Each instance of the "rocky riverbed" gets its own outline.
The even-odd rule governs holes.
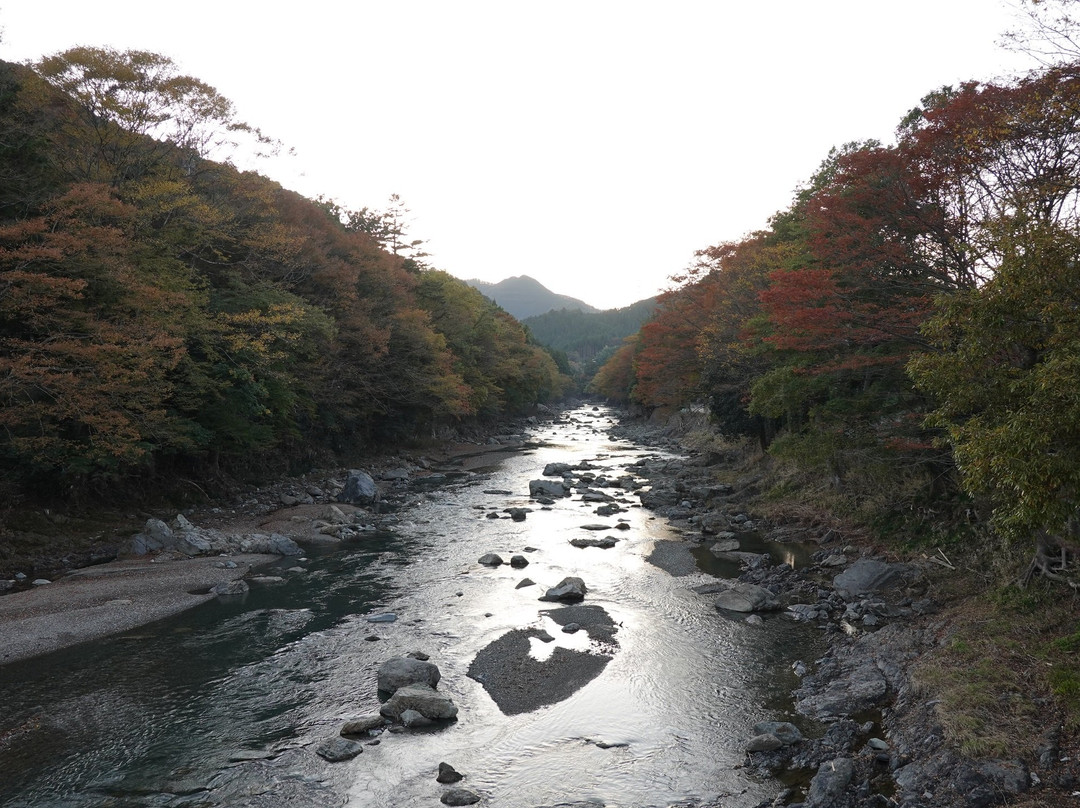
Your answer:
[[[729,806],[985,805],[1063,793],[1074,775],[1052,732],[1039,759],[964,760],[946,747],[931,699],[911,683],[911,665],[949,631],[935,594],[940,565],[899,560],[832,527],[766,523],[749,508],[759,482],[730,474],[735,457],[685,451],[675,439],[645,426],[616,426],[606,411],[584,407],[442,458],[402,457],[365,469],[343,470],[276,484],[225,505],[149,520],[124,549],[162,567],[209,562],[224,577],[220,591],[199,590],[219,605],[147,632],[5,668],[9,684],[0,688],[0,761],[10,775],[0,794],[11,805],[92,805],[119,797],[134,805],[450,805]],[[132,695],[163,657],[184,673],[158,677],[157,706]],[[269,569],[235,571],[227,563],[244,550],[275,553],[282,560]],[[20,594],[44,600],[47,584]]]
[[[730,472],[735,458],[706,452],[671,460],[642,462],[638,473],[653,483],[641,501],[683,532],[684,541],[658,543],[650,559],[677,576],[692,570],[704,547],[719,560],[739,564],[733,579],[697,588],[703,594],[718,595],[716,608],[750,613],[746,620],[758,620],[757,612],[780,611],[785,619],[809,625],[826,639],[828,649],[822,657],[797,661],[793,667],[801,680],[793,692],[796,713],[819,722],[825,732],[808,738],[787,722],[758,723],[746,745],[746,767],[793,784],[759,806],[793,805],[814,808],[854,808],[858,806],[984,806],[1000,804],[1059,804],[1080,794],[1071,732],[1056,724],[1053,710],[1045,710],[1043,738],[1017,739],[1015,757],[969,758],[950,747],[936,709],[939,701],[912,678],[918,659],[953,638],[952,614],[935,598],[949,577],[964,574],[942,557],[900,561],[862,535],[848,539],[832,526],[765,523],[743,509],[758,493],[758,479],[750,475],[733,484],[716,484],[717,470]],[[674,451],[680,442],[663,429],[639,423],[616,428],[615,433]],[[790,541],[812,546],[809,562],[794,569],[774,548]],[[757,552],[761,538],[773,543],[772,553]],[[1025,759],[1019,750],[1036,747],[1036,756]],[[1032,710],[1047,704],[1034,696]]]

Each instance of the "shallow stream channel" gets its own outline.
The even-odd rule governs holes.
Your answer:
[[[602,489],[622,500],[623,512],[602,518],[577,494],[544,506],[529,497],[529,480],[541,479],[546,463],[588,464],[590,473],[614,479],[634,474],[633,463],[658,451],[610,436],[614,413],[588,407],[535,427],[522,450],[470,461],[471,472],[451,477],[401,513],[392,532],[375,532],[332,549],[311,552],[279,586],[252,589],[243,600],[213,602],[173,619],[98,643],[0,668],[0,730],[18,733],[18,742],[0,745],[0,806],[118,806],[437,806],[449,787],[435,781],[440,761],[466,775],[460,784],[496,808],[583,805],[629,808],[718,805],[747,808],[777,794],[783,785],[744,772],[744,745],[759,720],[799,721],[792,712],[793,661],[813,659],[822,649],[816,630],[774,614],[758,624],[719,610],[693,588],[735,571],[696,552],[696,570],[676,576],[647,561],[657,542],[681,541],[680,534],[640,505],[631,491]],[[419,650],[442,671],[438,688],[459,707],[456,721],[365,736],[362,755],[330,763],[316,753],[350,718],[379,710],[375,675],[383,662]],[[572,607],[538,599],[567,576],[580,577],[589,589],[583,602]],[[477,560],[486,553],[526,557],[528,567],[483,566]],[[574,547],[570,539],[617,537],[611,548]],[[530,508],[524,521],[513,521],[504,508]],[[369,616],[395,614],[394,622],[369,622]],[[572,634],[562,631],[568,621],[583,627]]]

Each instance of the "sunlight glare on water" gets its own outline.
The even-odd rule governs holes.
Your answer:
[[[550,462],[589,463],[596,475],[623,476],[632,462],[655,451],[607,436],[611,414],[583,408],[534,430],[535,447],[425,494],[404,513],[397,528],[310,558],[307,574],[233,604],[216,603],[130,635],[0,670],[0,738],[18,736],[18,743],[0,743],[0,802],[7,806],[396,806],[435,805],[446,788],[434,781],[438,763],[445,760],[467,775],[463,784],[497,808],[525,808],[591,799],[622,808],[712,803],[722,796],[727,808],[745,808],[781,790],[775,783],[755,781],[738,769],[752,724],[765,719],[790,719],[791,661],[813,652],[815,637],[803,627],[775,617],[756,627],[716,612],[709,598],[690,591],[709,576],[674,577],[645,561],[655,541],[678,535],[638,506],[604,519],[578,497],[562,499],[546,510],[528,497],[528,483]],[[531,655],[543,660],[558,647],[599,652],[584,631],[569,635],[544,612],[558,607],[537,598],[566,576],[581,576],[589,587],[585,604],[603,607],[617,626],[615,651],[599,675],[567,699],[529,712],[506,716],[467,671],[478,651],[516,628],[545,630],[554,641],[531,640]],[[431,729],[385,733],[354,760],[330,765],[313,751],[350,718],[379,709],[374,676],[382,661],[416,650],[427,652],[443,673],[439,686],[460,708],[457,722]],[[528,557],[526,569],[481,567],[476,560],[487,552]],[[570,538],[611,536],[620,539],[612,549],[574,548]],[[484,518],[486,511],[530,507],[526,521]],[[398,621],[375,626],[364,615],[393,611]],[[581,525],[600,522],[612,529],[586,532]],[[630,530],[614,530],[616,519],[627,519]],[[525,576],[537,584],[517,589]]]

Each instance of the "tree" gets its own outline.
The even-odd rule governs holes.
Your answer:
[[[139,50],[118,51],[111,48],[76,47],[40,60],[33,65],[39,75],[73,101],[76,116],[65,129],[61,157],[69,174],[77,180],[105,181],[117,184],[143,176],[177,151],[190,156],[185,169],[193,171],[195,158],[209,158],[236,147],[241,136],[263,149],[274,144],[256,128],[239,119],[232,103],[204,81],[180,73],[176,64],[166,56]]]
[[[1045,65],[1050,65],[1064,61],[1073,61],[1080,57],[1080,16],[1077,12],[1078,0],[1020,0],[1018,17],[1020,26],[1005,33],[1002,41],[1006,48],[1031,55]]]
[[[769,417],[748,412],[753,382],[768,368],[769,360],[763,350],[759,330],[762,317],[761,296],[767,287],[770,274],[779,269],[792,267],[801,262],[805,243],[792,227],[793,218],[786,214],[777,214],[771,229],[753,234],[740,242],[713,246],[698,252],[698,272],[708,272],[718,286],[714,304],[699,341],[698,351],[702,366],[702,386],[707,395],[714,420],[724,433],[756,436],[764,449],[768,446],[773,431]]]
[[[52,202],[44,215],[0,227],[0,421],[2,462],[23,476],[122,475],[148,461],[154,452],[191,446],[191,423],[173,417],[167,406],[173,389],[169,376],[184,357],[183,322],[188,307],[190,287],[183,267],[168,261],[147,261],[130,237],[133,212],[98,185],[79,185]]]
[[[398,194],[391,194],[388,208],[378,212],[365,207],[357,211],[338,211],[349,230],[366,233],[375,239],[380,246],[395,256],[405,259],[407,269],[414,271],[431,268],[422,260],[430,256],[421,248],[427,241],[419,239],[409,239],[407,232],[407,223],[411,212]]]
[[[598,394],[618,403],[626,403],[632,399],[635,381],[634,363],[639,337],[635,334],[626,338],[623,343],[599,369],[588,386],[588,391]]]
[[[1004,258],[994,278],[984,286],[942,300],[939,311],[923,329],[938,350],[914,356],[908,367],[918,386],[934,396],[937,406],[930,416],[930,423],[946,430],[965,486],[971,493],[990,496],[994,524],[1009,537],[1030,540],[1041,531],[1064,535],[1080,504],[1080,398],[1076,394],[1080,370],[1080,237],[1075,231],[1043,226],[1003,238]]]

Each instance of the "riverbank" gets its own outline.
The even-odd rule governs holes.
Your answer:
[[[1041,676],[1009,678],[1006,673],[1039,672],[1048,662],[1025,651],[1002,656],[975,640],[992,631],[1008,636],[985,610],[986,581],[944,557],[936,563],[918,553],[905,556],[827,518],[806,523],[772,522],[757,506],[769,482],[734,452],[683,445],[678,434],[638,423],[615,431],[679,455],[646,456],[626,467],[628,489],[586,464],[561,473],[587,511],[640,506],[671,527],[661,531],[614,531],[621,546],[640,546],[649,563],[686,584],[713,614],[740,626],[778,620],[823,638],[829,651],[797,661],[793,671],[773,671],[778,679],[799,677],[793,698],[805,732],[796,737],[776,725],[746,732],[746,760],[734,765],[794,785],[793,792],[779,788],[762,806],[804,802],[811,808],[870,806],[985,806],[997,803],[1042,805],[1069,802],[1077,785],[1075,734]],[[322,518],[329,507],[351,510],[335,498],[344,483],[344,470],[283,481],[247,493],[246,497],[189,511],[190,521],[204,530],[273,531],[331,541],[330,531],[407,518],[417,504],[443,498],[456,482],[522,450],[526,437],[508,433],[423,456],[392,456],[369,466],[384,492],[380,508],[355,508],[339,526]],[[447,668],[481,683],[505,715],[512,715],[563,700],[603,669],[606,659],[580,657],[592,666],[548,694],[537,687],[552,679],[541,665],[510,667],[532,640],[546,641],[537,626],[516,627],[512,603],[520,575],[469,566],[445,587],[462,588],[415,611],[418,626],[443,611],[467,610],[431,636],[435,645],[478,664],[450,663]],[[206,589],[244,575],[240,568],[218,567],[220,558],[168,562],[103,565],[0,600],[0,607],[32,596],[42,611],[29,615],[46,641],[84,642],[46,617],[47,604],[106,634],[131,628],[117,619],[158,620],[135,602],[137,597],[195,605],[190,599],[214,597]],[[957,676],[975,653],[996,673],[989,686],[970,676],[958,698],[974,702],[999,736],[989,754],[965,745],[954,726]],[[620,641],[608,616],[572,608],[548,628],[553,635],[572,616],[590,643]],[[476,520],[499,536],[511,525],[544,523],[539,513],[520,523],[507,514],[511,491],[483,491],[495,499]],[[101,586],[96,599],[64,601],[68,585]],[[574,564],[608,559],[615,549],[573,549]],[[507,610],[503,644],[483,624],[498,610]],[[553,574],[554,543],[529,572],[533,577]],[[761,596],[747,611],[733,608],[732,594]],[[159,579],[138,576],[175,573],[170,596]],[[623,749],[624,739],[616,735],[594,749]],[[735,577],[708,583],[702,569]],[[704,673],[686,666],[678,680]],[[562,651],[549,668],[575,657]],[[390,644],[390,633],[368,635]],[[9,634],[0,608],[0,634]]]
[[[802,630],[782,621],[748,630],[720,615],[688,587],[709,578],[678,579],[643,561],[655,543],[675,535],[639,503],[638,461],[655,453],[608,437],[612,413],[584,407],[534,431],[530,442],[495,465],[473,457],[474,473],[449,464],[418,472],[401,489],[389,484],[391,510],[376,515],[385,525],[257,575],[282,579],[154,626],[139,632],[4,669],[0,689],[9,734],[0,751],[6,774],[0,802],[29,806],[55,803],[64,795],[87,807],[111,800],[161,804],[251,805],[274,806],[438,804],[445,791],[435,779],[437,762],[446,760],[467,776],[462,786],[491,806],[531,808],[582,799],[615,806],[714,805],[719,794],[736,795],[732,808],[751,808],[772,786],[738,770],[743,729],[777,712],[773,666],[800,646]],[[437,688],[458,707],[457,721],[424,728],[395,723],[359,740],[364,752],[354,759],[330,761],[320,753],[347,723],[381,710],[374,673],[389,659],[424,655],[442,672]],[[304,527],[312,505],[279,503],[269,517]],[[569,577],[587,581],[583,604],[549,600]],[[498,565],[479,560],[495,553],[511,562]],[[193,513],[199,533],[213,531]],[[550,483],[552,497],[532,490]]]
[[[795,664],[801,682],[793,694],[798,714],[825,724],[823,736],[793,742],[770,733],[747,740],[747,768],[807,787],[783,792],[760,806],[805,802],[807,808],[918,806],[1060,805],[1074,802],[1080,792],[1080,750],[1065,693],[1076,679],[1075,599],[1057,584],[1026,592],[995,582],[984,570],[937,553],[891,547],[824,514],[803,523],[770,521],[761,495],[769,486],[767,475],[734,452],[698,451],[686,445],[684,426],[625,422],[616,432],[639,442],[689,454],[687,461],[658,463],[638,471],[654,484],[643,502],[683,531],[686,541],[659,544],[650,560],[675,575],[688,574],[704,550],[738,564],[737,580],[746,586],[763,588],[785,619],[801,622],[827,639],[827,654]],[[815,548],[807,564],[794,567],[767,556],[739,552],[740,539],[753,533],[773,542],[809,544]]]
[[[160,561],[150,558],[139,558],[109,563],[77,570],[53,583],[36,587],[0,598],[0,636],[4,637],[0,651],[0,665],[28,659],[144,626],[198,606],[216,597],[214,587],[240,580],[255,568],[276,561],[276,556],[258,555],[231,556],[228,564],[216,558],[194,558]]]
[[[26,588],[33,579],[54,579],[73,570],[109,563],[119,558],[128,539],[141,530],[148,518],[171,519],[180,512],[205,527],[229,527],[231,522],[251,524],[286,506],[333,500],[335,486],[341,485],[346,466],[318,469],[293,477],[277,477],[252,484],[225,477],[215,483],[176,480],[171,495],[145,495],[124,505],[24,502],[0,508],[0,593]],[[435,474],[434,467],[467,470],[501,450],[511,453],[521,446],[526,429],[554,416],[554,410],[541,406],[535,415],[510,419],[484,425],[475,424],[418,447],[382,451],[351,461],[348,468],[365,468],[377,476],[397,473],[398,479],[383,480],[393,500],[394,484],[411,475]]]
[[[341,537],[325,533],[327,508],[335,506],[348,472],[344,469],[317,471],[245,489],[226,500],[209,499],[176,513],[165,509],[124,514],[101,512],[80,516],[44,510],[23,514],[14,521],[39,525],[30,540],[22,543],[29,553],[16,554],[11,534],[5,535],[7,556],[0,580],[0,665],[21,661],[135,629],[197,607],[221,595],[230,596],[229,583],[241,583],[255,570],[281,561],[282,556],[254,553],[196,556],[171,548],[140,555],[130,552],[131,540],[151,520],[173,521],[182,516],[198,532],[230,536],[288,534],[310,547],[336,543]],[[521,449],[526,439],[523,430],[538,421],[538,416],[501,424],[490,432],[434,445],[423,453],[401,452],[370,457],[364,465],[378,481],[381,493],[378,505],[363,508],[342,504],[340,509],[361,524],[389,520],[416,495],[415,484],[437,486],[450,475],[493,463]],[[49,548],[45,541],[59,532],[59,550]]]

